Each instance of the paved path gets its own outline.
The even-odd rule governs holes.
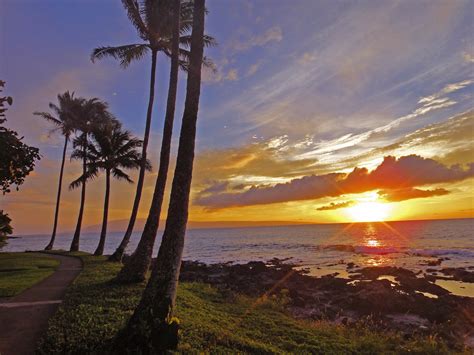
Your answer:
[[[54,273],[37,284],[5,302],[0,303],[0,355],[13,355],[34,354],[37,342],[47,329],[48,320],[56,311],[64,296],[67,286],[75,279],[82,269],[82,263],[80,259],[73,257],[49,254],[48,255],[60,261],[60,264]]]

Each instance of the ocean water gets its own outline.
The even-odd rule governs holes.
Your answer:
[[[187,230],[184,259],[201,261],[206,263],[229,262],[267,261],[273,258],[285,259],[310,270],[311,274],[318,276],[338,272],[340,276],[346,276],[346,263],[352,262],[359,266],[400,266],[416,271],[433,267],[426,264],[443,257],[440,267],[474,267],[474,219],[459,219],[457,220],[411,221],[380,223],[300,225],[269,227],[204,229]],[[49,235],[16,235],[14,239],[10,239],[2,251],[42,250],[49,240]],[[81,236],[80,249],[89,252],[93,252],[98,242],[99,233],[85,233]],[[111,254],[122,238],[123,233],[109,233],[104,254]],[[54,248],[68,250],[73,234],[59,234]],[[134,233],[127,252],[132,253],[140,237],[140,233]],[[156,255],[160,240],[158,236],[154,254]]]

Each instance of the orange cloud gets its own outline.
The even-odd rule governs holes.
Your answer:
[[[198,195],[195,204],[211,208],[221,208],[276,203],[292,201],[318,199],[324,197],[334,197],[380,189],[404,189],[426,185],[451,182],[463,180],[474,176],[474,163],[470,163],[465,170],[461,165],[446,166],[434,160],[415,155],[411,155],[398,158],[387,156],[379,166],[370,172],[365,168],[354,168],[351,173],[331,173],[323,175],[312,175],[294,179],[286,183],[281,183],[270,186],[254,186],[243,192],[237,193],[225,192]]]

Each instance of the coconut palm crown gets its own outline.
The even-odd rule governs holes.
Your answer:
[[[71,158],[86,161],[86,169],[84,173],[70,184],[70,188],[74,189],[80,186],[89,180],[96,178],[101,171],[105,172],[106,178],[106,185],[103,216],[103,221],[99,244],[94,255],[102,255],[104,250],[106,236],[109,204],[110,192],[110,180],[111,176],[115,179],[133,183],[132,178],[123,170],[136,169],[141,166],[141,155],[136,149],[142,146],[142,141],[133,137],[129,131],[125,131],[121,129],[120,125],[115,121],[113,125],[102,125],[93,130],[91,134],[92,139],[86,143],[86,149],[83,149],[83,145],[82,136],[76,138],[75,143],[77,149],[72,153]],[[149,170],[152,168],[148,160],[145,168]]]
[[[140,43],[117,46],[103,46],[95,48],[91,55],[91,60],[93,61],[107,57],[111,57],[120,61],[121,68],[127,68],[133,61],[142,59],[148,51],[155,52],[163,52],[166,56],[171,57],[172,38],[172,14],[170,0],[145,0],[141,2],[130,0],[122,0],[123,5],[131,22],[136,29],[139,36],[145,43]],[[181,0],[180,18],[180,65],[182,69],[187,70],[189,59],[191,39],[190,31],[192,26],[193,12],[193,1]],[[214,38],[208,35],[203,35],[204,46],[214,46],[217,44]],[[213,64],[210,59],[205,58],[204,65],[213,68]]]

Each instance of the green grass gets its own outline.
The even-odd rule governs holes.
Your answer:
[[[59,264],[57,260],[51,258],[43,254],[27,253],[0,253],[0,297],[11,297],[18,294],[24,290],[32,286],[46,277],[53,273]]]
[[[425,354],[436,354],[449,353],[443,344],[432,338],[421,338],[406,340],[396,334],[372,332],[364,328],[352,329],[323,322],[309,322],[296,320],[289,316],[275,300],[259,302],[251,298],[220,291],[208,285],[200,283],[181,283],[179,288],[177,316],[180,318],[182,329],[179,352],[184,353],[302,353],[325,354],[392,354],[396,353]],[[109,282],[120,269],[118,264],[106,262],[104,257],[95,257],[82,254],[84,270],[67,292],[66,298],[55,315],[50,321],[47,333],[40,342],[38,352],[44,354],[77,353],[83,354],[96,353],[106,353],[109,345],[119,329],[123,327],[138,302],[144,285],[115,285]]]

